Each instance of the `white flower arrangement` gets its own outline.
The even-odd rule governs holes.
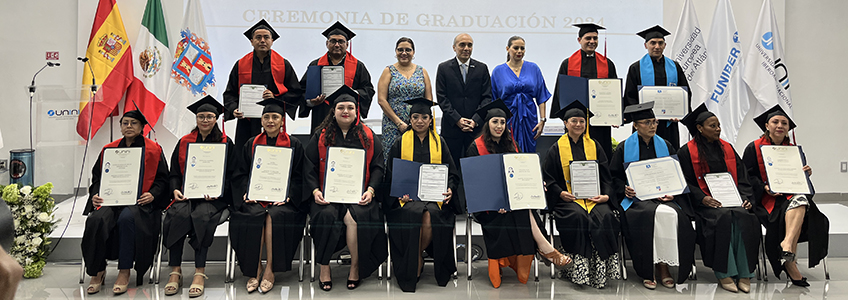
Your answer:
[[[41,276],[49,251],[50,240],[48,236],[56,228],[56,224],[59,220],[54,217],[55,202],[51,196],[53,186],[51,182],[33,189],[30,185],[20,188],[16,183],[1,188],[3,200],[9,205],[14,219],[15,231],[15,244],[9,253],[24,267],[24,278],[37,278]]]

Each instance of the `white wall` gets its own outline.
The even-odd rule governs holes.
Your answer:
[[[848,1],[838,0],[803,1],[799,0],[772,0],[786,47],[786,54],[795,106],[795,120],[800,126],[796,133],[799,143],[803,145],[815,172],[814,180],[818,191],[848,193],[848,173],[839,173],[838,162],[848,160],[848,152],[838,150],[848,144],[839,135],[847,131],[848,127],[842,120],[841,115],[848,110],[848,103],[839,98],[840,88],[846,86],[846,76],[837,73],[848,68],[848,64],[838,56],[848,44],[848,19],[841,15],[848,10]],[[28,147],[26,86],[34,72],[44,64],[44,51],[59,51],[62,67],[47,70],[38,77],[38,85],[58,85],[70,87],[80,84],[82,67],[75,59],[78,54],[84,54],[97,0],[44,0],[40,1],[0,1],[0,55],[5,66],[0,70],[0,97],[4,114],[0,118],[0,130],[3,134],[5,147],[0,150],[0,158],[8,158],[8,150]],[[748,48],[761,4],[761,0],[731,0],[744,49]],[[138,25],[146,0],[118,0],[130,41],[134,42],[138,33]],[[663,25],[673,33],[682,9],[683,0],[664,0]],[[696,0],[695,5],[702,28],[708,31],[717,0]],[[179,26],[182,16],[182,1],[169,0],[164,2],[168,27]],[[51,179],[54,173],[77,177],[79,162],[36,174],[37,185]],[[748,120],[741,130],[737,147],[740,151],[745,144],[759,135],[758,129]],[[166,130],[158,126],[158,140],[169,154],[177,140]],[[109,139],[107,124],[92,143],[94,153]],[[39,164],[45,168],[55,165],[51,157],[36,153]],[[617,61],[622,76],[630,62]],[[8,175],[0,173],[0,183],[8,183]],[[57,191],[69,191],[71,187],[57,187]],[[88,177],[90,166],[86,166],[84,180]],[[80,149],[74,150],[77,157],[82,153]],[[375,64],[371,73],[378,71]],[[295,62],[302,66],[308,62]],[[426,66],[434,70],[436,66]]]

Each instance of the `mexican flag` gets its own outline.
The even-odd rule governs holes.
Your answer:
[[[136,51],[132,56],[135,77],[128,90],[124,112],[139,109],[151,125],[150,127],[145,127],[145,133],[157,123],[164,108],[170,80],[170,69],[172,58],[168,40],[166,27],[161,0],[148,0],[141,22],[141,26],[137,40],[134,46]]]

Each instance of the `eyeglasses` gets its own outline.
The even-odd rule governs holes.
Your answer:
[[[198,121],[211,120],[216,120],[217,118],[217,116],[213,115],[207,115],[203,116],[201,115],[197,115],[196,118]]]
[[[407,53],[405,52],[412,53],[414,50],[411,48],[397,48],[396,51],[400,53]]]
[[[332,45],[334,44],[338,44],[342,45],[347,43],[347,41],[346,40],[338,39],[331,39],[327,41],[329,42],[328,43]]]
[[[137,121],[123,121],[121,124],[122,127],[133,126],[137,126],[135,125],[141,124]]]
[[[658,120],[650,120],[646,121],[642,121],[636,122],[643,125],[652,126],[658,126],[659,122]]]

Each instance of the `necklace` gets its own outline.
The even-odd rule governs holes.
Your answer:
[[[507,63],[508,66],[515,72],[519,72],[521,69],[523,65],[523,61],[521,62],[520,62],[518,66],[513,67],[510,63]]]

